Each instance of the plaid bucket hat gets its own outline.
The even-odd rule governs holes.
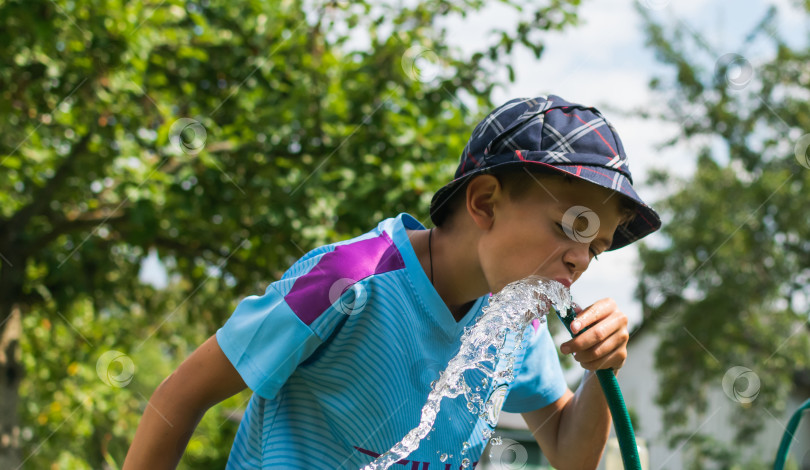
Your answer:
[[[635,203],[636,215],[630,222],[617,228],[610,251],[631,243],[659,229],[662,223],[658,214],[641,199],[632,186],[632,178],[623,146],[616,131],[597,109],[568,102],[554,95],[528,99],[514,99],[497,108],[476,126],[463,152],[453,181],[438,190],[433,196],[430,208],[430,216],[435,225],[440,225],[448,214],[448,201],[471,177],[491,172],[494,168],[518,167],[522,166],[544,171],[564,173],[617,192]]]

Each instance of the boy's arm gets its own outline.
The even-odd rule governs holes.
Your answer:
[[[576,393],[567,390],[557,401],[543,408],[522,414],[534,436],[544,453],[555,468],[566,469],[593,469],[597,467],[609,435],[611,420],[610,412],[598,379],[593,371],[601,369],[613,369],[616,374],[626,360],[628,336],[626,315],[620,311],[612,299],[602,299],[579,314],[571,329],[576,337],[561,345],[561,351],[566,354],[575,353],[574,358],[586,371]],[[587,331],[577,334],[589,326]]]
[[[159,385],[148,402],[123,466],[124,470],[146,469],[150,470],[175,469],[195,428],[206,411],[215,404],[245,389],[246,385],[236,370],[222,351],[214,334],[195,351],[169,376]]]
[[[521,414],[546,457],[553,466],[561,470],[577,469],[588,470],[596,469],[598,465],[610,432],[611,418],[604,395],[594,372],[586,371],[581,384],[575,394],[568,389],[561,398],[546,407]]]

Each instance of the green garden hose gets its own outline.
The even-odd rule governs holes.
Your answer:
[[[625,470],[641,470],[641,466],[633,428],[616,378],[612,369],[603,369],[595,371],[606,398],[612,417],[621,452],[623,462]],[[792,416],[783,435],[774,464],[773,470],[783,470],[791,443],[793,439],[804,411],[810,410],[810,399],[807,399],[796,411]],[[567,315],[563,317],[558,310],[554,309],[560,319],[573,338],[589,328],[582,329],[576,336],[571,330],[570,325],[575,319],[577,314],[574,308],[570,308]]]
[[[642,470],[634,433],[630,418],[628,413],[615,375],[612,369],[603,369],[595,371],[606,398],[611,414],[625,470]],[[558,310],[554,309],[561,321],[572,336],[578,336],[571,333],[570,325],[576,317],[576,311],[571,307],[564,318]],[[585,327],[579,334],[587,330]]]
[[[790,446],[791,442],[793,439],[803,412],[810,409],[810,399],[807,399],[796,411],[792,416],[784,433],[778,450],[774,464],[774,470],[782,470],[785,464]]]

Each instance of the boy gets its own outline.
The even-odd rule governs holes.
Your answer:
[[[209,407],[249,386],[254,393],[243,418],[230,455],[228,468],[361,468],[386,451],[417,424],[431,383],[458,349],[463,329],[474,322],[491,293],[532,274],[556,280],[570,287],[599,253],[624,246],[660,228],[660,218],[635,194],[621,141],[596,109],[573,104],[553,96],[513,100],[495,110],[476,127],[462,155],[455,179],[435,193],[430,211],[435,227],[428,230],[406,213],[380,223],[375,230],[354,239],[313,250],[296,263],[262,295],[245,298],[228,321],[157,388],[146,409],[123,468],[174,468],[200,418]],[[500,409],[521,413],[551,464],[560,469],[595,469],[609,434],[610,418],[594,369],[619,369],[626,359],[627,319],[611,299],[602,299],[583,311],[573,326],[575,333],[590,325],[589,331],[561,345],[562,353],[571,353],[587,372],[576,394],[567,388],[546,324],[530,329],[515,359],[516,377],[510,384],[486,379],[481,371],[465,375],[466,381],[496,407],[484,417],[468,412],[464,396],[444,400],[433,431],[414,453],[397,463],[413,469],[474,468],[494,428]]]

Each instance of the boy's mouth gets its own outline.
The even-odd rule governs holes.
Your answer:
[[[565,287],[570,289],[572,282],[571,280],[563,278],[555,278],[554,280],[564,285]]]

